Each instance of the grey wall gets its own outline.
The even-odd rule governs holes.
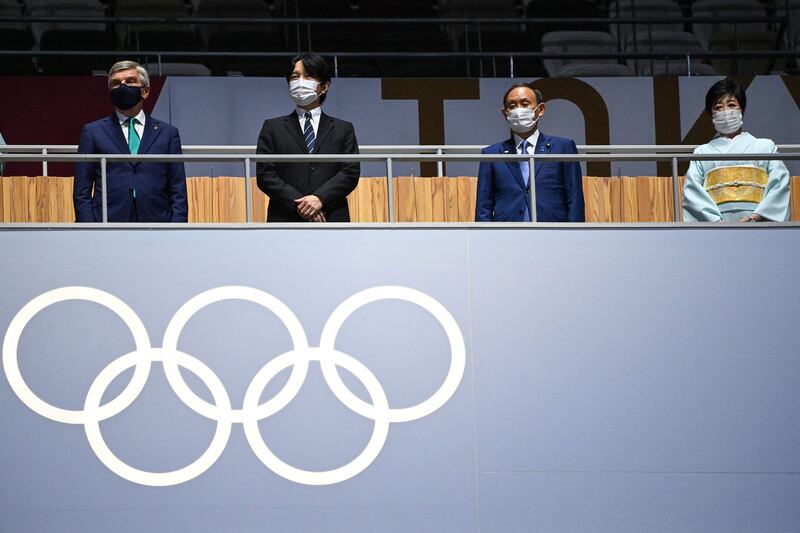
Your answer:
[[[332,310],[353,293],[375,286],[400,285],[423,291],[440,302],[458,323],[466,342],[467,366],[458,390],[442,408],[417,421],[391,424],[386,444],[372,464],[354,478],[322,488],[298,484],[273,473],[256,458],[237,423],[217,463],[195,479],[170,487],[149,487],[126,481],[106,468],[93,453],[82,426],[62,424],[35,414],[0,378],[0,532],[182,531],[481,532],[581,531],[797,531],[800,520],[800,334],[796,328],[800,291],[796,278],[800,241],[798,227],[620,228],[350,228],[335,229],[39,230],[0,230],[0,334],[4,335],[15,314],[36,295],[64,286],[89,286],[112,293],[130,306],[143,321],[153,346],[161,346],[164,330],[178,308],[199,292],[225,285],[251,286],[276,296],[295,313],[314,347]],[[20,337],[20,372],[39,397],[62,408],[81,409],[92,381],[112,360],[134,349],[131,333],[114,313],[86,301],[55,303],[32,318]],[[426,310],[404,302],[383,300],[358,310],[345,323],[335,345],[374,372],[393,407],[407,407],[427,398],[443,380],[449,365],[447,337]],[[160,363],[153,363],[145,389],[131,406],[100,424],[104,437],[116,455],[139,470],[168,471],[190,463],[208,447],[216,424],[190,410],[171,390]],[[290,336],[274,315],[250,302],[218,302],[195,314],[182,333],[178,348],[204,362],[219,378],[237,409],[254,374],[268,361],[291,348]],[[261,434],[277,456],[303,469],[330,469],[350,461],[366,446],[374,424],[337,401],[314,362],[298,397],[260,425]],[[198,396],[212,400],[203,383],[184,369],[183,374]],[[111,384],[104,403],[127,386],[130,369]],[[264,400],[276,393],[289,374],[285,370],[266,389]],[[345,382],[365,400],[364,387],[343,370]]]
[[[293,108],[284,78],[192,78],[168,77],[153,113],[179,127],[183,144],[255,145],[264,119],[289,114]],[[380,79],[344,79],[334,79],[324,108],[327,113],[353,122],[359,142],[364,145],[420,144],[417,101],[382,99]],[[582,79],[600,94],[609,110],[609,136],[611,144],[655,144],[654,90],[652,78],[588,78]],[[445,144],[489,145],[508,138],[509,130],[499,111],[503,93],[514,82],[532,80],[487,78],[479,80],[479,100],[445,100],[444,105]],[[749,85],[745,129],[756,136],[770,138],[779,144],[800,144],[800,134],[795,126],[800,120],[800,110],[779,76],[759,76]],[[586,142],[585,126],[582,113],[575,104],[559,98],[559,94],[546,94],[547,110],[539,126],[547,134],[572,138],[580,145]],[[680,102],[670,119],[679,123],[681,135],[685,136],[703,111],[705,94],[718,77],[684,77],[679,80]],[[187,166],[188,175],[244,175],[240,165],[195,165]],[[614,162],[612,175],[656,175],[655,164]],[[477,163],[448,164],[448,175],[477,175]],[[395,163],[394,175],[420,175],[419,164]],[[385,165],[365,164],[361,173],[366,176],[385,176]],[[800,174],[800,165],[795,162],[788,164],[795,175]]]

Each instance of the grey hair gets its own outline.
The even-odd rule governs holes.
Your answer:
[[[108,79],[109,87],[111,84],[111,78],[115,73],[126,70],[135,69],[139,76],[142,86],[147,87],[150,85],[149,74],[145,68],[135,61],[119,61],[110,68],[108,75]]]

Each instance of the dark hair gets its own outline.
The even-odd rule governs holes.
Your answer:
[[[297,62],[302,61],[304,67],[307,75],[318,80],[321,85],[331,81],[332,73],[332,69],[326,60],[320,55],[312,53],[305,53],[295,56],[292,60],[287,77],[287,82]],[[326,92],[320,96],[320,104],[323,103],[326,97]]]
[[[541,92],[537,89],[533,88],[530,84],[526,83],[518,82],[509,87],[505,93],[503,97],[503,106],[505,107],[506,100],[509,94],[514,90],[518,88],[526,88],[531,89],[534,93],[536,100],[537,105],[543,102],[543,96]]]
[[[745,89],[739,85],[736,81],[729,79],[725,79],[717,82],[710,88],[706,96],[705,103],[705,112],[711,116],[714,105],[722,98],[728,96],[732,96],[737,100],[743,114],[746,107],[746,96]]]

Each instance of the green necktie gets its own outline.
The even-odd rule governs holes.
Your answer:
[[[136,118],[132,117],[128,119],[128,143],[131,154],[137,154],[140,144],[140,138],[136,130],[135,126],[137,122],[138,122]]]

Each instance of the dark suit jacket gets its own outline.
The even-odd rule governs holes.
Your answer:
[[[357,187],[360,174],[360,164],[356,162],[344,163],[316,163],[258,163],[257,168],[257,181],[259,188],[270,197],[267,220],[271,222],[300,222],[304,220],[297,212],[294,200],[307,195],[316,195],[321,201],[326,219],[330,222],[348,222],[350,218],[346,197]],[[257,154],[308,154],[297,113],[293,112],[286,116],[265,120],[258,139]],[[314,154],[358,154],[358,145],[352,124],[321,113]]]
[[[546,222],[583,222],[585,218],[581,168],[578,162],[541,161],[536,160],[534,165],[537,221]],[[530,198],[522,176],[518,162],[492,161],[480,163],[477,191],[476,221],[523,221],[526,206],[530,211]],[[561,153],[568,154],[578,153],[574,140],[540,134],[533,154]],[[481,151],[485,154],[516,154],[515,138],[489,146]]]
[[[135,189],[137,216],[140,222],[187,222],[188,214],[185,171],[183,162],[166,163],[162,162],[118,162],[107,164],[107,183],[108,219],[112,222],[129,222],[132,206],[132,194]],[[77,222],[102,222],[102,192],[100,163],[77,163],[75,172],[73,198]],[[116,115],[84,125],[81,133],[78,154],[130,154],[129,148]],[[138,154],[182,154],[178,129],[165,122],[147,115]]]

